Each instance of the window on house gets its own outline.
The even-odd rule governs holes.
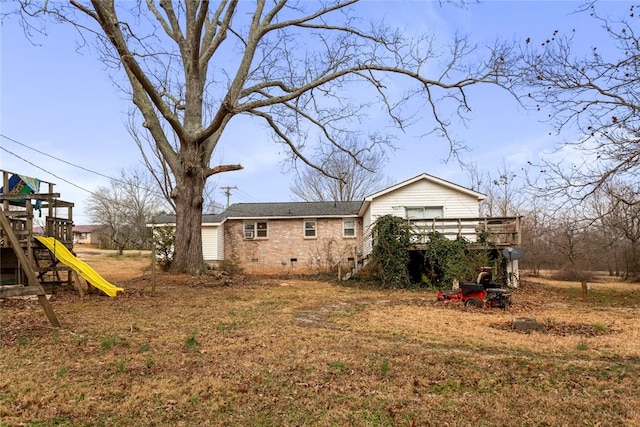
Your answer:
[[[346,237],[355,237],[356,235],[356,221],[354,220],[343,220],[343,236]]]
[[[257,237],[262,238],[267,238],[268,236],[268,229],[267,222],[257,222],[256,225],[257,233]]]
[[[86,239],[87,235],[87,234],[83,232],[84,233],[80,233],[80,239]]]
[[[307,238],[317,237],[317,231],[316,233],[317,226],[317,222],[314,220],[305,220],[304,223],[304,237]]]
[[[244,237],[248,239],[257,238],[268,238],[268,222],[244,222]]]
[[[409,207],[405,208],[406,212],[406,219],[426,219],[443,218],[443,206],[432,206],[430,207]]]

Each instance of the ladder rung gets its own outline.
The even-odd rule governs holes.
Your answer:
[[[33,217],[33,215],[30,215],[29,212],[25,211],[5,211],[5,215],[9,218],[28,217]]]

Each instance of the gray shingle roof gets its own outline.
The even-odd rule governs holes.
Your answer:
[[[346,201],[342,202],[292,202],[270,203],[239,203],[233,204],[222,213],[227,218],[257,218],[280,217],[321,217],[357,215],[359,209],[362,203],[361,201]]]
[[[161,214],[156,216],[152,222],[152,223],[157,224],[174,224],[176,221],[176,214]],[[204,214],[202,221],[204,223],[220,223],[225,217],[220,214]]]
[[[219,214],[211,215],[203,215],[203,223],[218,223],[227,218],[302,218],[333,217],[356,216],[363,202],[359,201],[345,201],[343,202],[286,202],[264,203],[238,203],[230,205],[225,211]],[[160,214],[154,220],[154,224],[173,224],[176,220],[175,214]]]

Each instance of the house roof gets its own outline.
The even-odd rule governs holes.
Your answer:
[[[228,219],[271,218],[307,218],[330,217],[340,217],[357,216],[362,201],[343,201],[341,202],[285,202],[263,203],[238,203],[230,205],[225,211],[219,214],[211,215],[203,215],[203,224],[219,224]],[[161,214],[154,218],[153,223],[158,225],[167,224],[175,224],[176,220],[176,215],[172,214]]]
[[[202,224],[219,224],[228,219],[273,218],[303,218],[359,216],[374,199],[421,180],[426,180],[476,198],[480,201],[487,197],[483,194],[440,178],[424,173],[392,186],[366,197],[363,201],[310,202],[281,202],[259,203],[238,203],[230,205],[223,213],[211,215],[203,215]],[[175,224],[177,217],[173,214],[161,214],[154,219],[154,224]]]
[[[172,224],[172,225],[176,223],[176,215],[163,213],[155,217],[152,222],[147,224],[165,225]],[[202,221],[203,224],[218,224],[222,222],[225,217],[221,214],[203,214]]]
[[[429,181],[469,195],[475,197],[479,200],[485,200],[486,195],[443,179],[435,177],[425,173],[419,175],[399,183],[368,196],[365,198],[365,202],[369,202],[376,198],[418,181],[423,180]]]
[[[356,216],[362,203],[361,201],[338,201],[336,202],[291,202],[269,203],[239,203],[231,205],[221,214],[228,218],[294,218],[317,217],[333,217]]]

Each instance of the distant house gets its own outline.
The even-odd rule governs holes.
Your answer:
[[[233,262],[251,274],[304,274],[340,269],[347,272],[371,255],[372,245],[370,231],[377,218],[389,214],[411,221],[418,233],[413,239],[417,248],[430,231],[438,231],[449,238],[464,237],[471,242],[476,242],[479,233],[488,232],[497,222],[487,218],[480,218],[480,202],[485,198],[483,194],[427,174],[422,174],[369,196],[362,201],[324,202],[237,203],[230,206],[219,215],[203,215],[202,238],[204,261],[216,265],[226,262]],[[519,244],[519,223],[516,218],[500,218],[497,224],[503,228],[507,219],[508,236],[499,245],[505,246]],[[160,215],[152,226],[175,226],[175,215]]]
[[[72,225],[72,243],[75,245],[89,245],[98,246],[101,242],[102,231],[105,226],[97,225]],[[45,229],[41,226],[37,226],[33,228],[34,235],[46,235]]]
[[[73,245],[85,245],[89,246],[92,245],[96,246],[100,244],[100,233],[103,226],[97,225],[75,225],[72,227]]]

